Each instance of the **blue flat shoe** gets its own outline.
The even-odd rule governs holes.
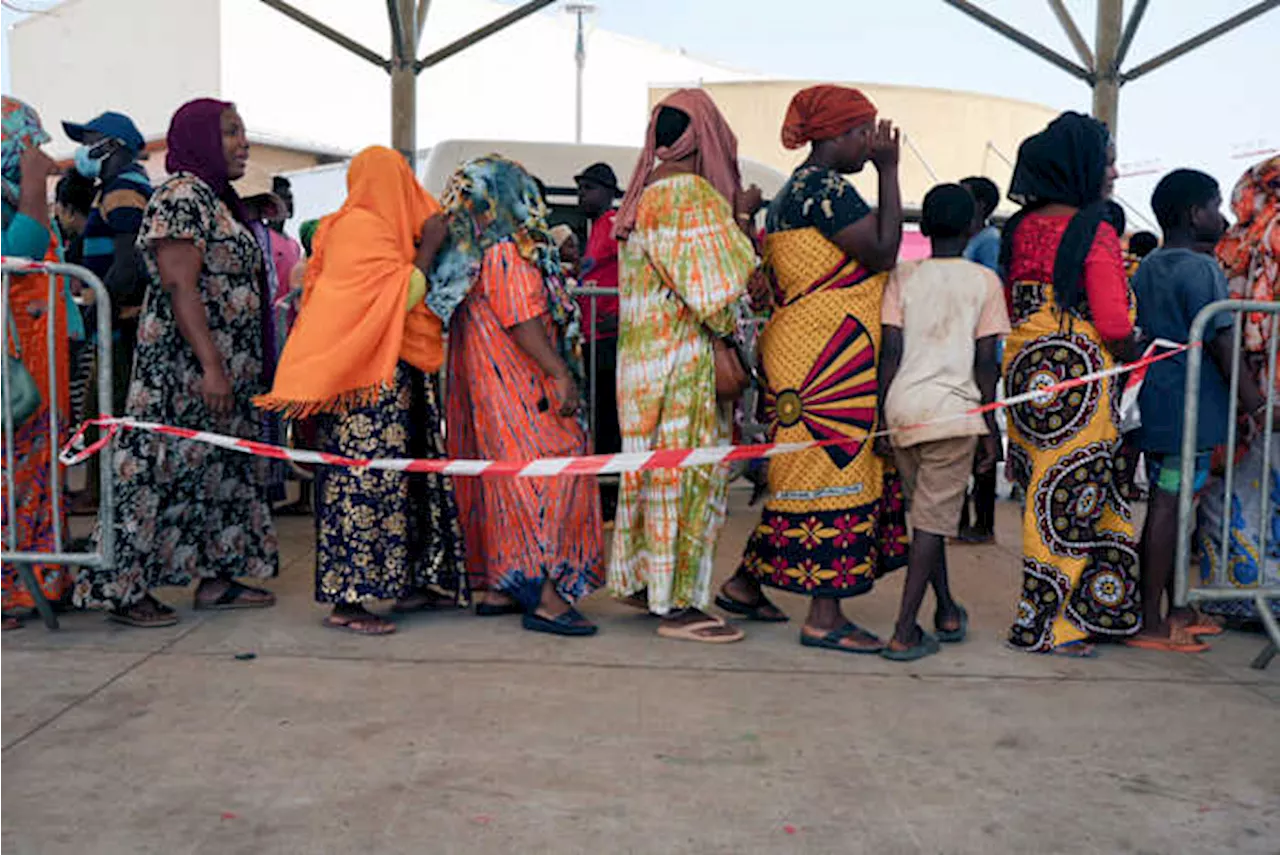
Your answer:
[[[525,613],[522,619],[522,625],[525,630],[563,636],[580,637],[595,635],[598,631],[598,627],[590,622],[575,609],[571,608],[558,617],[551,619],[540,616],[532,612]]]

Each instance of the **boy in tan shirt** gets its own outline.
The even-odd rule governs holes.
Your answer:
[[[954,183],[935,186],[925,197],[921,230],[932,242],[932,258],[901,265],[892,273],[883,298],[881,376],[883,422],[892,432],[893,454],[904,481],[908,500],[908,521],[913,531],[907,576],[894,636],[881,655],[895,661],[912,661],[939,651],[939,642],[963,641],[967,627],[967,613],[951,596],[946,570],[945,538],[955,537],[977,446],[982,449],[977,471],[992,471],[999,457],[999,436],[993,413],[975,416],[966,412],[994,400],[999,371],[997,352],[1000,337],[1011,332],[1002,285],[994,272],[961,257],[972,233],[975,202],[967,189]],[[926,589],[932,584],[936,599],[935,636],[920,629],[916,620]]]

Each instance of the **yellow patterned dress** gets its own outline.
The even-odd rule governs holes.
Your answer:
[[[907,536],[901,484],[894,469],[873,452],[871,441],[862,441],[877,428],[877,359],[881,338],[881,305],[887,274],[872,274],[840,250],[830,237],[871,212],[854,188],[838,174],[820,167],[805,166],[796,171],[768,210],[765,259],[777,286],[777,308],[761,336],[760,347],[767,387],[764,401],[771,442],[850,439],[848,444],[830,445],[770,459],[768,471],[771,496],[745,551],[742,568],[765,585],[816,597],[845,598],[868,592],[877,577],[906,564]]]
[[[1132,513],[1123,488],[1132,475],[1130,460],[1121,454],[1118,409],[1120,385],[1111,379],[1043,396],[1009,408],[1009,478],[1023,487],[1027,498],[1023,519],[1023,586],[1016,619],[1008,637],[1011,645],[1037,653],[1099,637],[1117,638],[1135,634],[1140,627],[1137,554]],[[1056,306],[1051,272],[1068,218],[1030,215],[1018,226],[1010,269],[1012,284],[1012,333],[1006,341],[1005,370],[1007,395],[1016,396],[1115,366],[1087,306],[1069,317]],[[1110,290],[1126,288],[1117,236],[1111,228],[1102,227],[1085,263],[1085,280],[1096,277]]]
[[[655,181],[643,194],[634,231],[620,249],[620,327],[618,349],[618,406],[624,452],[689,448],[727,443],[730,437],[729,413],[715,403],[712,340],[703,325],[723,335],[733,332],[747,280],[757,264],[754,248],[735,222],[731,206],[708,182],[692,174]],[[708,605],[716,540],[726,514],[727,470],[722,465],[624,474],[622,478],[609,579],[611,590],[620,597],[646,591],[650,610],[656,614]]]

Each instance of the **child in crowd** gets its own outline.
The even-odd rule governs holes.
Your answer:
[[[978,472],[992,472],[1000,455],[999,435],[993,414],[964,415],[981,403],[994,402],[999,371],[998,342],[1011,331],[1002,286],[993,271],[961,257],[974,230],[975,200],[968,190],[954,183],[934,187],[925,197],[921,230],[932,242],[932,258],[898,266],[891,275],[883,298],[881,381],[884,423],[892,430],[892,447],[908,496],[908,519],[913,531],[907,576],[894,636],[881,655],[893,661],[912,661],[939,651],[939,642],[960,642],[967,632],[967,613],[950,595],[944,540],[957,535],[958,522],[976,451],[981,448]],[[931,584],[936,598],[935,637],[918,627],[917,617],[926,590]]]
[[[1187,357],[1185,353],[1150,366],[1139,399],[1142,421],[1135,438],[1147,461],[1150,496],[1141,544],[1143,631],[1126,643],[1136,647],[1194,653],[1207,649],[1198,636],[1219,634],[1220,627],[1197,619],[1194,611],[1173,609],[1172,590],[1176,542],[1177,507],[1183,469],[1182,449]],[[1228,298],[1228,283],[1212,254],[1226,227],[1218,184],[1209,174],[1182,168],[1163,177],[1152,195],[1152,205],[1164,235],[1164,246],[1147,255],[1132,283],[1138,301],[1138,324],[1148,336],[1187,343],[1192,322],[1205,305]],[[1196,433],[1193,490],[1200,491],[1208,479],[1212,449],[1226,442],[1230,407],[1228,380],[1234,358],[1231,314],[1224,312],[1212,317],[1205,332],[1206,359],[1201,377]],[[1265,400],[1249,372],[1241,372],[1238,397],[1241,411],[1257,421],[1264,414]],[[1162,602],[1167,591],[1171,600],[1169,615],[1163,615]]]
[[[998,274],[1001,230],[990,221],[999,204],[1000,194],[998,186],[991,180],[983,176],[971,176],[959,182],[975,199],[975,221],[976,227],[964,250],[963,257],[984,266]]]

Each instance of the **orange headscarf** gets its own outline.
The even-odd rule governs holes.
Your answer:
[[[613,234],[618,240],[625,240],[634,227],[640,202],[656,158],[663,161],[681,160],[695,154],[694,172],[713,186],[733,206],[741,190],[741,180],[738,159],[738,143],[735,135],[709,95],[701,89],[681,89],[669,96],[653,108],[644,147],[616,216]],[[677,141],[668,147],[659,147],[655,141],[658,116],[663,107],[671,107],[690,116],[689,126]]]
[[[858,125],[875,120],[877,112],[873,103],[860,91],[853,88],[825,84],[806,88],[793,97],[788,107],[781,134],[783,145],[788,149],[796,149],[810,142],[828,140],[842,135]]]
[[[300,313],[284,347],[271,393],[256,400],[258,406],[301,418],[319,412],[342,412],[374,402],[382,392],[393,387],[397,362],[403,360],[426,372],[435,372],[442,364],[441,323],[424,305],[416,305],[406,314],[410,278],[414,270],[415,241],[425,220],[442,209],[420,185],[403,157],[389,148],[374,146],[361,151],[351,162],[348,172],[348,197],[341,209],[321,222],[313,241],[314,252],[305,272]]]

